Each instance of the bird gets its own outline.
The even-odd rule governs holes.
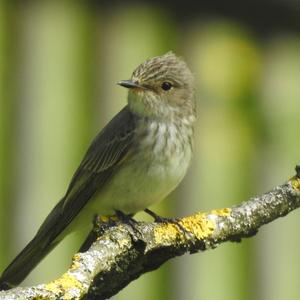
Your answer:
[[[170,51],[163,55],[151,58],[140,64],[134,71],[130,79],[119,81],[119,85],[128,89],[127,104],[100,132],[92,142],[72,178],[65,194],[48,215],[33,238],[8,266],[3,272],[0,278],[0,289],[8,289],[21,283],[43,258],[69,233],[92,225],[92,218],[95,214],[100,215],[114,215],[118,212],[132,216],[136,213],[144,210],[151,214],[148,207],[164,199],[181,182],[187,171],[192,158],[193,148],[194,124],[196,120],[196,114],[194,76],[184,60]]]

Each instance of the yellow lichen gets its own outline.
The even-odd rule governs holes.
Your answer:
[[[45,290],[47,290],[51,292],[56,294],[63,295],[63,299],[74,299],[74,294],[70,292],[75,290],[73,289],[79,289],[82,296],[84,288],[82,285],[72,274],[68,272],[64,274],[59,278],[45,285]]]
[[[292,186],[295,190],[300,191],[300,179],[296,176],[293,177],[289,180]]]
[[[198,239],[204,239],[210,236],[214,230],[215,226],[213,222],[206,218],[206,213],[196,213],[198,214],[181,219],[178,223],[185,231],[190,232]],[[155,230],[154,234],[156,243],[168,243],[168,242],[172,243],[175,239],[183,237],[183,233],[180,227],[175,224],[170,223],[164,224],[160,226]]]
[[[192,233],[198,239],[203,239],[208,237],[211,235],[215,228],[215,226],[213,222],[207,218],[205,213],[197,213],[195,215],[183,218],[179,223],[184,229]]]
[[[224,208],[220,209],[213,210],[208,214],[213,214],[219,216],[229,216],[231,212],[231,209],[229,208]]]
[[[106,223],[110,221],[116,221],[114,222],[120,221],[118,217],[115,215],[99,215],[98,218],[100,222]]]
[[[109,217],[107,216],[103,216],[99,215],[98,218],[101,222],[105,223],[109,221]]]
[[[130,240],[127,239],[129,238],[123,238],[125,239],[120,239],[117,241],[119,246],[121,247],[119,248],[130,247]]]
[[[80,265],[80,260],[81,258],[80,253],[76,253],[73,257],[72,262],[72,266],[71,264],[70,270],[75,270],[79,268],[81,264]]]
[[[180,234],[178,226],[174,225],[176,224],[169,223],[167,224],[162,224],[157,228],[156,228],[154,232],[155,242],[158,243],[168,243],[168,242],[172,243],[179,235]]]

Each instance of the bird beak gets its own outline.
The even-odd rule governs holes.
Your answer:
[[[122,80],[117,83],[117,84],[124,87],[129,88],[144,88],[138,84],[138,83],[131,80]]]

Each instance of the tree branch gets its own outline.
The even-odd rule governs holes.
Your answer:
[[[17,288],[0,292],[0,299],[79,299],[106,299],[116,294],[129,283],[143,274],[157,268],[171,258],[187,253],[193,253],[217,247],[221,243],[228,241],[239,241],[243,238],[254,235],[261,226],[287,214],[300,206],[300,167],[296,167],[297,175],[284,184],[276,187],[271,191],[235,206],[192,215],[178,220],[178,225],[171,223],[150,223],[138,222],[134,229],[129,225],[121,223],[106,230],[97,239],[86,252],[75,254],[70,269],[58,279],[48,283],[26,288]]]

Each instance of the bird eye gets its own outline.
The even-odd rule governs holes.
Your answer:
[[[161,86],[162,89],[166,91],[170,90],[172,88],[172,84],[169,82],[163,82]]]

